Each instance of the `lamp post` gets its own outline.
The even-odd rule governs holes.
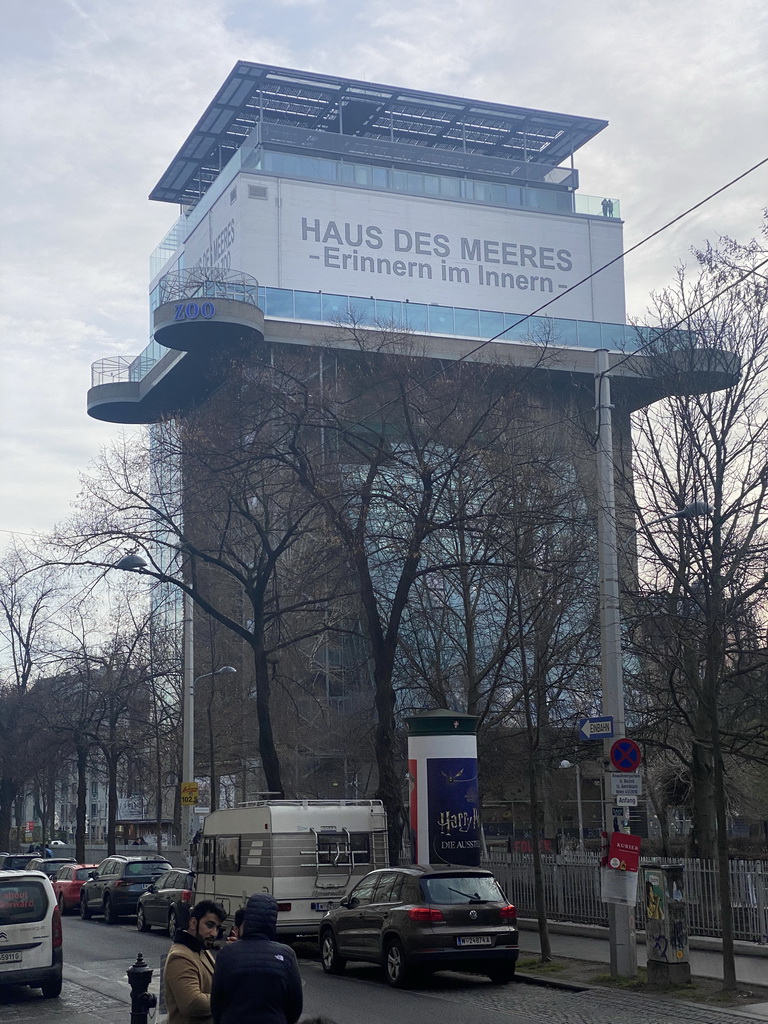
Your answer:
[[[597,443],[598,545],[602,706],[602,715],[613,718],[613,739],[604,741],[604,752],[607,763],[613,741],[625,737],[625,715],[621,643],[619,586],[613,446],[609,351],[603,349],[595,351],[595,402]],[[637,959],[634,920],[634,907],[620,904],[608,903],[610,963],[612,977],[633,977],[637,975]],[[683,508],[648,525],[652,525],[672,519],[691,519],[712,513],[710,507],[705,501],[694,501]],[[604,801],[604,829],[609,835],[612,830],[612,795],[606,778]]]
[[[183,597],[183,679],[182,702],[182,784],[186,782],[193,783],[195,778],[194,767],[194,691],[196,683],[201,679],[220,674],[234,674],[237,670],[232,666],[226,665],[208,673],[204,673],[196,678],[194,674],[194,602],[190,594],[185,589]],[[147,561],[136,553],[123,556],[114,567],[125,571],[142,573],[147,570]],[[182,802],[182,846],[189,850],[192,834],[193,804]]]
[[[233,666],[225,665],[195,677],[193,670],[193,651],[189,651],[190,657],[187,657],[187,634],[192,632],[185,629],[185,660],[183,710],[183,748],[182,767],[183,781],[193,783],[195,779],[194,760],[194,708],[195,686],[202,679],[219,675],[232,675],[238,671]],[[193,804],[182,804],[183,819],[182,830],[188,850],[192,837]],[[192,667],[188,681],[188,666]]]
[[[578,826],[578,848],[582,853],[584,850],[584,826],[581,783],[581,768],[578,762],[574,764],[566,759],[561,761],[559,767],[563,769],[575,768]]]

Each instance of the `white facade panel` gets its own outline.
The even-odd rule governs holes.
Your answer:
[[[564,318],[624,323],[625,311],[622,261],[575,288],[578,282],[621,254],[623,241],[620,221],[517,210],[241,173],[233,184],[237,198],[232,202],[232,188],[225,191],[187,240],[183,266],[217,266],[252,274],[263,286],[531,314],[545,305],[544,314]]]

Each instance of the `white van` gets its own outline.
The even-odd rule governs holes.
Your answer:
[[[50,880],[43,872],[0,870],[0,985],[19,984],[42,988],[44,998],[56,998],[61,994],[63,957],[61,916]]]
[[[260,800],[213,812],[205,818],[195,864],[195,901],[211,898],[223,905],[231,919],[254,892],[270,892],[278,902],[277,934],[285,940],[301,935],[317,935],[322,914],[338,904],[352,885],[372,869],[389,866],[385,809],[380,800]]]

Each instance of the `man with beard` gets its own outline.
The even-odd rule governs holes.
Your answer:
[[[167,957],[164,971],[165,995],[168,1012],[168,1024],[211,1024],[210,997],[215,959],[209,951],[227,915],[222,907],[208,899],[196,904],[190,912],[187,928],[177,932]]]

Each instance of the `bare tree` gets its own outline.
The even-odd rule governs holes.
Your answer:
[[[669,385],[673,397],[636,414],[637,454],[634,466],[643,573],[636,641],[654,686],[656,736],[682,761],[691,784],[696,848],[701,856],[718,858],[723,927],[724,988],[735,988],[728,858],[726,775],[729,754],[768,755],[760,716],[753,716],[754,705],[744,701],[745,685],[766,655],[760,606],[768,580],[768,296],[765,274],[768,252],[759,242],[741,245],[727,238],[695,255],[700,270],[693,278],[682,268],[675,285],[656,298],[656,315],[662,327],[679,328],[662,335],[655,347],[651,370]],[[704,367],[731,378],[730,387],[702,394],[691,394],[687,382]],[[670,515],[676,509],[693,509],[703,514]]]

